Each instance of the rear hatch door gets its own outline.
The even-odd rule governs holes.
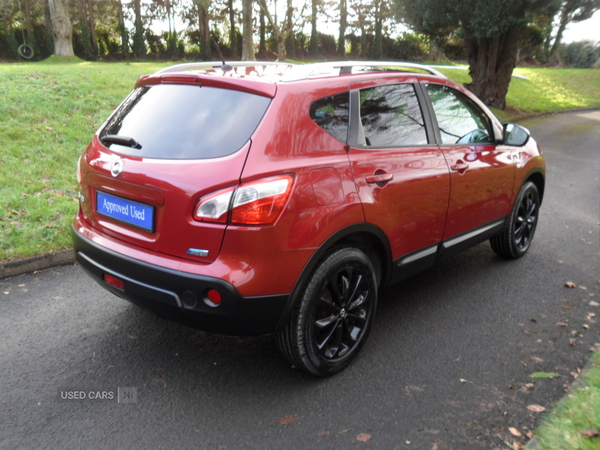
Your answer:
[[[212,86],[162,83],[137,87],[112,115],[94,138],[80,162],[80,187],[85,200],[82,205],[85,219],[94,227],[118,240],[162,254],[206,262],[214,261],[218,255],[226,225],[194,221],[193,214],[199,199],[223,189],[237,186],[251,145],[251,136],[261,120],[270,103],[270,98],[264,95]]]

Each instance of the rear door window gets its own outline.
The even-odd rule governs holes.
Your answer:
[[[156,85],[140,87],[133,91],[112,116],[100,132],[100,140],[110,135],[133,139],[138,148],[105,139],[104,144],[117,153],[148,158],[167,159],[202,159],[222,157],[236,152],[248,141],[261,120],[270,102],[269,98],[249,93],[218,88],[183,85]]]
[[[349,115],[349,94],[347,92],[327,97],[315,101],[311,106],[309,113],[312,120],[319,126],[334,137],[343,143],[347,143]]]
[[[364,140],[362,144],[371,147],[397,147],[422,145],[427,144],[427,135],[423,116],[413,84],[395,84],[364,89],[360,90],[360,114],[362,129],[358,139],[362,141],[362,133],[364,133]]]

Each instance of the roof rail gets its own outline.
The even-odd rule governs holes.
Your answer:
[[[386,69],[390,70],[409,69],[417,69],[438,77],[447,78],[443,73],[430,66],[416,63],[395,61],[340,61],[304,64],[298,64],[282,62],[264,61],[234,61],[226,63],[226,66],[233,67],[272,66],[287,66],[291,71],[282,79],[288,81],[306,79],[312,76],[327,75],[331,75],[331,70],[339,69],[338,75],[353,73],[353,69]],[[213,61],[211,62],[198,62],[177,64],[162,69],[155,73],[158,75],[194,69],[204,70],[219,69],[224,67],[223,61]]]
[[[184,71],[194,69],[201,69],[205,70],[212,69],[219,69],[223,67],[224,63],[221,61],[214,61],[210,62],[198,62],[177,64],[162,69],[156,72],[156,74],[161,74]],[[294,63],[266,61],[234,61],[230,62],[227,62],[226,65],[232,67],[270,66],[284,65],[285,66],[294,66]]]
[[[447,78],[446,75],[430,66],[410,62],[390,61],[336,61],[334,62],[327,62],[302,65],[294,65],[294,71],[292,77],[305,78],[317,75],[325,75],[327,69],[339,69],[339,74],[346,74],[353,73],[354,68],[390,69],[417,69],[442,78]]]

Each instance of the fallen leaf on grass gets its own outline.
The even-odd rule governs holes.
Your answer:
[[[541,412],[545,411],[545,407],[544,407],[540,405],[533,404],[527,406],[527,409],[533,412]]]
[[[508,428],[510,432],[513,436],[519,437],[522,436],[521,432],[515,428],[514,427],[510,427]]]
[[[298,419],[294,416],[285,416],[279,420],[279,423],[285,425],[290,425],[296,422],[297,420]]]
[[[366,442],[370,440],[372,436],[370,434],[364,433],[362,433],[358,435],[356,439],[361,442]]]
[[[592,438],[600,436],[600,431],[597,429],[588,429],[586,430],[578,430],[578,433],[583,436],[588,438]]]

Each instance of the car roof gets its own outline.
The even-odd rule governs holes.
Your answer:
[[[343,61],[300,64],[285,62],[259,61],[240,61],[224,63],[226,62],[200,62],[177,64],[162,69],[153,74],[143,76],[138,80],[136,87],[148,85],[173,83],[178,84],[189,84],[220,87],[248,92],[273,98],[277,90],[277,85],[320,79],[343,79],[349,81],[348,76],[357,81],[367,76],[371,78],[375,75],[385,76],[404,75],[416,76],[421,75],[431,78],[447,80],[445,75],[431,66],[409,62],[391,61]]]

